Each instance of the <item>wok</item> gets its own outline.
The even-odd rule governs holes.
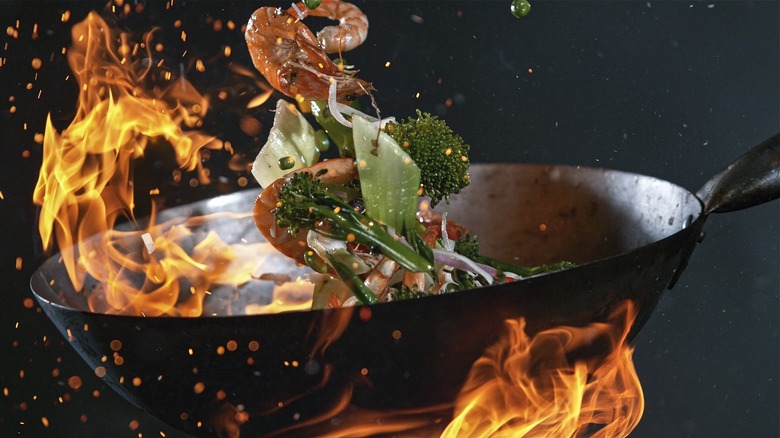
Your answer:
[[[515,282],[446,295],[351,309],[288,312],[262,316],[140,317],[100,314],[87,311],[83,293],[74,290],[57,256],[46,261],[33,275],[30,285],[40,305],[91,368],[105,367],[105,381],[132,403],[182,431],[206,436],[221,432],[210,419],[232,406],[240,406],[250,417],[240,430],[244,436],[260,435],[305,421],[330,406],[342,392],[351,391],[354,404],[372,408],[405,408],[452,401],[472,364],[499,336],[507,318],[526,318],[528,334],[560,325],[581,326],[605,319],[627,299],[636,302],[639,311],[631,333],[633,337],[651,315],[663,291],[673,286],[702,236],[708,214],[748,207],[780,197],[780,133],[745,154],[695,194],[664,180],[613,170],[555,165],[507,164],[473,164],[471,186],[448,205],[449,217],[473,229],[488,255],[519,264],[532,265],[563,260],[577,262],[577,267]],[[159,219],[216,212],[250,210],[258,190],[249,190],[163,211]],[[208,226],[227,240],[262,240],[250,219],[242,221],[218,220]],[[338,319],[349,319],[347,329],[326,349],[314,347]],[[111,361],[113,339],[122,341],[121,366]],[[216,355],[217,348],[232,340],[239,345],[234,351]],[[301,269],[282,259],[273,270]],[[258,341],[260,349],[248,349],[250,341]]]

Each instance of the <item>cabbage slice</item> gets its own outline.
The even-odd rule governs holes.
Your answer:
[[[315,130],[293,104],[280,99],[277,103],[273,126],[270,131],[267,142],[260,151],[255,160],[251,173],[262,187],[266,187],[279,178],[292,171],[313,165],[319,161],[320,154]]]
[[[362,193],[368,215],[395,230],[398,234],[403,235],[409,230],[413,230],[416,222],[417,203],[420,184],[420,171],[412,159],[395,140],[383,131],[380,131],[377,123],[373,123],[355,114],[352,119],[353,127],[353,135],[356,159]]]

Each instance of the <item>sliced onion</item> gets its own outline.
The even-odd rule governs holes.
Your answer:
[[[523,277],[517,274],[510,272],[503,272],[503,273],[505,277],[513,279],[513,280],[522,279]]]
[[[339,110],[337,99],[337,80],[332,80],[329,86],[328,107],[334,119],[343,125],[350,128],[352,127],[352,123],[344,118]]]
[[[382,130],[389,122],[395,122],[395,117],[389,117],[381,119],[376,118],[348,105],[346,105],[337,101],[337,80],[332,80],[329,86],[328,103],[328,108],[330,112],[337,121],[343,125],[350,128],[352,127],[352,123],[342,116],[344,115],[355,116],[356,115],[365,119]]]
[[[444,249],[451,252],[454,251],[455,243],[448,238],[446,217],[447,219],[447,212],[443,212],[441,215],[441,225],[442,245]]]
[[[352,307],[357,305],[360,304],[360,303],[357,297],[353,295],[348,298],[342,303],[341,307]]]
[[[493,277],[497,272],[495,269],[475,262],[472,260],[460,254],[450,251],[433,248],[434,257],[436,262],[474,273],[483,277],[489,284],[493,284]],[[489,271],[491,271],[493,276]]]
[[[294,2],[293,4],[292,2],[291,7],[295,12],[300,21],[305,19],[305,18],[304,14],[302,12]]]

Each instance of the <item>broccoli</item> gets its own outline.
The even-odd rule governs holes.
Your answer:
[[[454,251],[475,261],[495,268],[500,271],[513,273],[525,277],[567,269],[575,266],[575,264],[567,261],[562,261],[551,264],[544,264],[540,266],[532,267],[519,266],[490,258],[479,254],[479,245],[477,236],[468,234],[459,240],[455,241]]]
[[[381,253],[394,260],[405,269],[415,272],[430,272],[433,267],[431,263],[388,231],[386,227],[365,214],[357,210],[347,202],[328,190],[332,185],[327,186],[319,181],[318,176],[314,176],[307,172],[301,172],[292,175],[279,192],[277,207],[274,214],[276,223],[283,228],[288,228],[289,233],[296,234],[302,229],[310,229],[332,238],[363,245]],[[336,271],[342,277],[346,270],[335,264]],[[341,278],[348,283],[355,283],[348,278]],[[356,291],[356,295],[360,298],[360,291]]]
[[[479,245],[478,241],[477,236],[469,233],[464,236],[462,236],[459,240],[455,240],[454,251],[460,254],[473,260],[474,259],[480,256],[479,251]]]
[[[460,136],[454,133],[444,121],[435,116],[417,110],[417,119],[409,118],[404,122],[388,123],[385,130],[409,155],[419,168],[421,173],[422,195],[430,197],[432,207],[443,199],[448,202],[450,195],[458,193],[470,183],[468,171],[470,164],[468,156],[469,147]]]
[[[425,297],[431,294],[415,289],[411,289],[406,286],[401,286],[401,288],[397,290],[393,290],[390,294],[392,301],[397,301]]]

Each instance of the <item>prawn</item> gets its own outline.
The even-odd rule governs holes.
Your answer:
[[[340,53],[354,49],[363,43],[367,37],[368,27],[368,21],[366,15],[355,5],[344,1],[336,0],[324,0],[316,9],[308,10],[303,3],[298,3],[296,6],[304,18],[308,15],[323,17],[339,21],[339,26],[326,26],[316,34],[318,42],[326,53]]]
[[[345,184],[357,177],[357,170],[354,160],[350,158],[336,158],[330,160],[318,162],[311,166],[291,172],[270,184],[259,194],[254,203],[253,216],[256,226],[270,244],[282,253],[295,260],[300,264],[304,264],[304,255],[307,250],[306,237],[308,230],[302,229],[295,235],[290,234],[287,230],[277,225],[274,216],[274,212],[277,207],[279,193],[282,188],[295,173],[307,172],[313,175],[318,175],[320,181],[328,183]]]
[[[336,82],[336,99],[340,102],[350,101],[373,90],[371,84],[354,76],[356,71],[336,65],[326,54],[350,50],[364,41],[367,34],[368,22],[364,14],[354,5],[338,0],[324,0],[319,7],[310,11],[301,3],[284,10],[272,7],[261,7],[254,12],[249,20],[245,34],[245,40],[255,68],[263,75],[273,88],[290,97],[302,96],[307,100],[328,101],[330,83]],[[339,20],[340,25],[326,27],[316,35],[301,21],[308,15],[320,16]]]

